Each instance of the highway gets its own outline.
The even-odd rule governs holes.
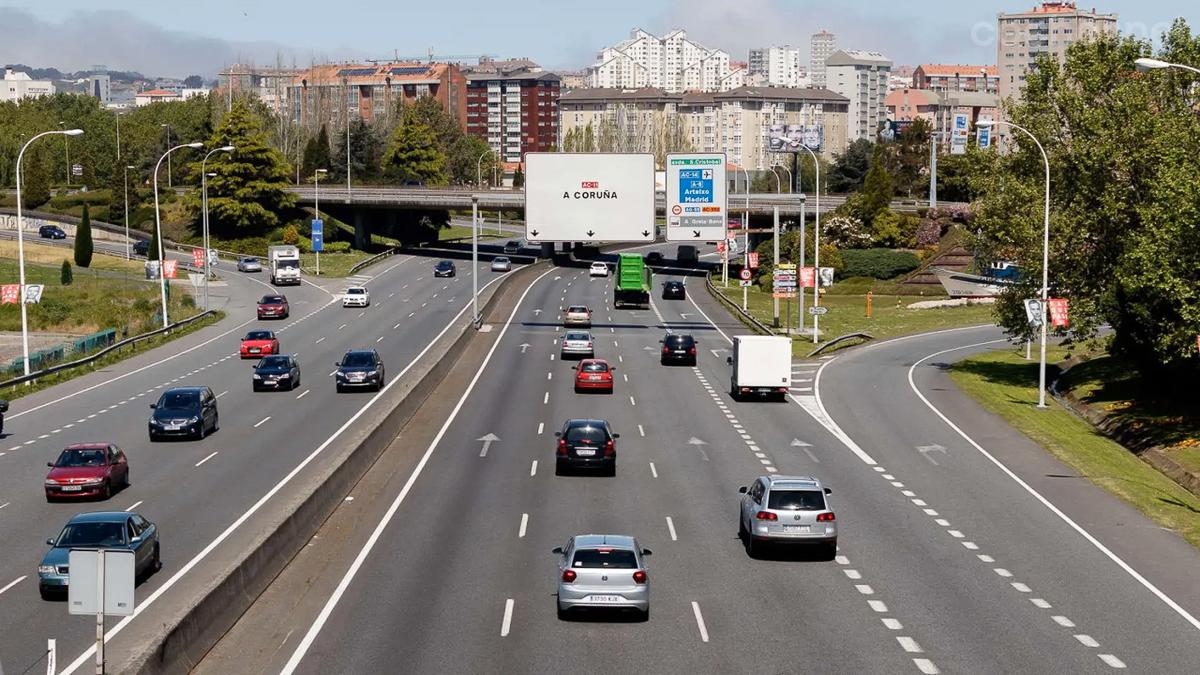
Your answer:
[[[1200,654],[1200,591],[1189,573],[1200,561],[1195,550],[1054,461],[1015,432],[962,401],[945,379],[937,352],[970,344],[953,358],[998,346],[999,332],[987,327],[883,343],[833,358],[794,363],[794,392],[787,403],[732,402],[728,395],[727,338],[745,331],[706,295],[700,277],[689,277],[689,301],[654,300],[652,311],[610,310],[610,282],[561,267],[539,277],[510,314],[488,317],[499,328],[479,353],[465,357],[377,467],[196,671],[200,673],[533,672],[800,672],[873,673],[1192,672]],[[648,623],[556,619],[554,547],[583,532],[631,534],[650,550],[651,616]],[[829,563],[801,553],[749,560],[737,538],[737,488],[767,473],[818,475],[831,489],[840,529],[838,557]],[[594,307],[597,355],[617,365],[616,390],[612,396],[573,394],[570,367],[558,358],[558,308],[576,302]],[[616,478],[553,475],[553,434],[566,418],[605,417],[620,435]],[[694,334],[700,341],[698,368],[659,366],[657,342],[667,329]]]
[[[470,263],[460,263],[456,279],[433,279],[431,258],[397,256],[364,270],[354,283],[366,283],[373,297],[367,309],[342,308],[335,294],[352,281],[328,279],[280,290],[291,300],[291,317],[281,321],[257,321],[255,300],[273,289],[263,281],[267,274],[243,275],[223,264],[226,285],[214,288],[214,306],[228,312],[225,320],[145,354],[13,402],[0,443],[0,537],[7,543],[0,552],[0,653],[6,672],[20,672],[40,659],[48,637],[57,639],[62,672],[71,672],[94,641],[93,620],[68,616],[66,602],[45,602],[38,596],[36,566],[46,549],[45,540],[56,535],[69,516],[85,510],[135,509],[160,526],[164,567],[138,588],[138,601],[143,604],[182,569],[271,490],[283,487],[288,473],[374,398],[373,394],[336,394],[331,376],[335,363],[349,347],[375,347],[384,358],[389,379],[397,379],[457,317],[470,310]],[[67,443],[108,440],[122,447],[130,460],[132,485],[105,502],[46,503],[41,489],[46,466]],[[219,397],[220,431],[200,442],[147,442],[148,407],[166,387],[208,384]],[[302,369],[301,387],[292,391],[251,393],[252,360],[240,361],[235,354],[242,335],[249,328],[275,329],[285,352],[298,353]],[[481,287],[500,277],[481,263]],[[186,574],[171,592],[188,587]]]

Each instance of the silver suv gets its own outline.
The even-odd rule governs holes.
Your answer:
[[[567,619],[569,611],[587,609],[634,610],[640,614],[640,619],[644,621],[649,619],[649,582],[644,558],[652,554],[650,550],[641,548],[636,540],[631,536],[590,534],[575,536],[569,539],[565,547],[555,547],[552,552],[558,555],[558,594],[557,605],[559,619]]]
[[[739,534],[750,556],[754,557],[768,544],[799,544],[820,546],[825,558],[832,559],[836,556],[838,534],[835,515],[825,497],[832,492],[816,478],[805,476],[777,476],[767,475],[759,477],[749,487],[740,487]]]

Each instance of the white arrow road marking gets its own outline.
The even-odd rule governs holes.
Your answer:
[[[494,434],[490,433],[478,439],[477,440],[483,443],[482,449],[479,457],[486,457],[488,451],[492,443],[501,440],[501,439]]]
[[[690,445],[702,446],[708,444],[702,440],[695,437],[691,437],[687,443]]]
[[[522,347],[521,348],[521,353],[524,354],[531,345],[527,343],[524,343],[518,346]]]
[[[917,451],[926,459],[936,466],[940,466],[940,464],[930,456],[930,452],[940,452],[944,457],[946,454],[946,447],[936,444],[916,447]]]

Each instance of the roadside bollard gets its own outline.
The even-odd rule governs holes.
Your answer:
[[[865,315],[868,319],[872,317],[872,313],[873,295],[872,291],[868,291],[866,295],[866,311]]]

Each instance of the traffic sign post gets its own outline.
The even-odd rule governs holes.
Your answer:
[[[666,192],[667,220],[666,241],[712,241],[724,239],[727,234],[726,154],[722,153],[686,154],[668,154],[666,160]]]
[[[133,616],[135,605],[135,552],[127,549],[70,549],[68,563],[71,573],[68,588],[68,610],[71,615],[94,615],[96,630],[96,673],[105,673],[104,638],[105,615]]]
[[[319,255],[323,248],[323,221],[319,219],[313,219],[311,222],[311,235],[312,249],[315,255],[315,271],[317,276],[320,276]]]

